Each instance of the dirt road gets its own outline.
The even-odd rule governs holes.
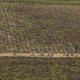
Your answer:
[[[67,55],[69,56],[65,55],[63,54],[65,53],[55,53],[50,55],[46,53],[41,53],[43,54],[37,53],[0,53],[0,57],[8,57],[6,56],[11,57],[23,57],[21,56],[30,57],[51,57],[56,58],[63,57],[67,58],[65,57],[77,58],[75,57],[80,57],[80,54],[77,54],[77,53],[73,55]]]

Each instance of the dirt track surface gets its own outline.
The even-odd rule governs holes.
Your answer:
[[[0,57],[24,57],[22,56],[27,57],[50,57],[57,58],[62,57],[60,58],[64,57],[67,58],[65,57],[77,58],[75,57],[80,57],[80,54],[77,54],[77,53],[73,55],[64,55],[64,53],[56,53],[52,54],[42,53],[42,55],[39,54],[41,53],[0,53]]]

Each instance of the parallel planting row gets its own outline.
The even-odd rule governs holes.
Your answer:
[[[21,2],[25,3],[23,2],[30,3],[41,3],[46,4],[44,3],[51,4],[80,4],[80,0],[0,0],[0,2],[19,2],[23,3]]]
[[[75,46],[80,44],[79,42],[80,40],[80,6],[78,5],[49,5],[37,4],[17,3],[1,3],[0,6],[0,52],[11,52],[28,53],[32,52],[43,53],[73,53],[78,52],[79,54],[79,49],[76,49]]]
[[[5,57],[1,58],[0,56],[0,80],[54,80],[52,79],[57,80],[80,80],[80,59],[73,59],[69,58],[63,59],[59,58],[61,59],[56,58],[58,59],[48,58],[33,58],[17,57],[18,58],[10,57]]]

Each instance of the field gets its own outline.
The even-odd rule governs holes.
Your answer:
[[[80,59],[75,59],[67,58],[63,59],[65,58],[56,58],[58,59],[54,58],[34,58],[18,57],[17,58],[11,57],[0,57],[0,80],[80,80]]]
[[[0,80],[80,80],[80,55],[80,10],[80,0],[35,0],[0,0]],[[74,58],[73,56],[76,55],[76,54],[78,55]],[[56,55],[53,57],[51,56]],[[75,58],[78,57],[79,57],[79,58]],[[58,56],[59,54],[59,58]]]
[[[0,53],[9,53],[7,52],[16,53],[68,53],[66,54],[73,53],[71,54],[76,53],[75,48],[75,46],[80,44],[80,10],[79,12],[80,6],[78,5],[56,5],[40,4],[22,3],[0,3]],[[80,52],[78,48],[78,53]]]

